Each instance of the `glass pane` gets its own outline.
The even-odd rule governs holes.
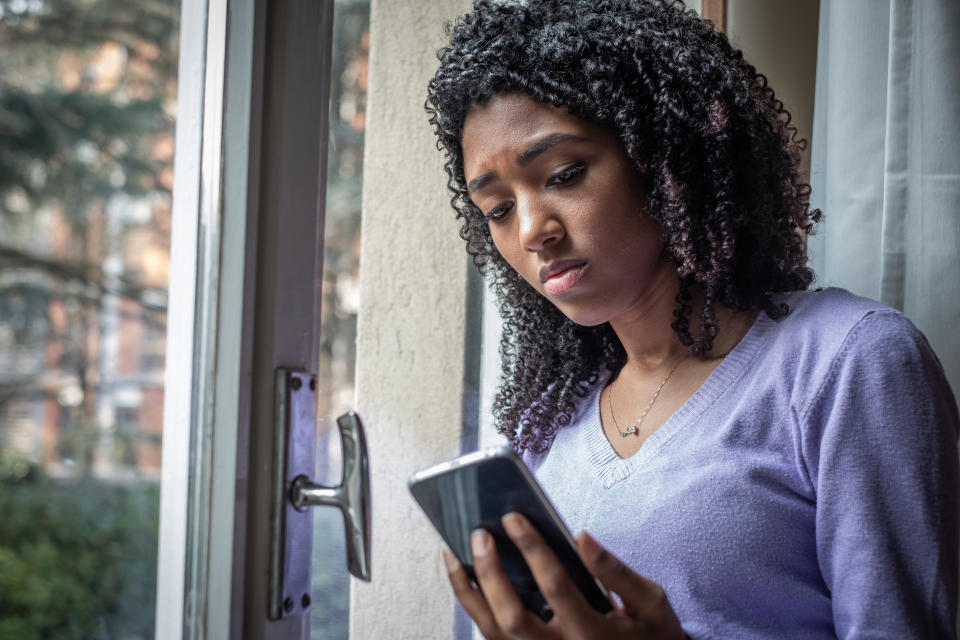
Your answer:
[[[148,638],[153,636],[166,314],[179,13],[178,0],[0,0],[0,515],[0,639]]]
[[[340,445],[335,419],[353,406],[355,349],[357,320],[362,170],[369,43],[369,0],[337,0],[335,6],[331,87],[330,123],[321,318],[321,348],[318,381],[319,448],[317,478],[325,484],[339,484],[342,472]],[[315,543],[311,616],[311,640],[342,640],[348,637],[349,579],[345,566],[343,520],[337,509],[315,509]]]

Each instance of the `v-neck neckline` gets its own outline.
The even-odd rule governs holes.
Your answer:
[[[626,458],[621,458],[608,439],[603,429],[600,414],[600,398],[610,376],[606,375],[597,384],[591,395],[585,399],[588,409],[580,429],[581,444],[585,449],[590,465],[605,487],[610,488],[630,475],[699,418],[715,401],[727,389],[744,373],[768,334],[772,321],[767,314],[760,312],[749,330],[735,347],[711,373],[704,382],[670,418],[647,438],[637,452]]]

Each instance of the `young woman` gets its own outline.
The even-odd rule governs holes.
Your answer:
[[[799,173],[800,144],[783,105],[722,33],[675,3],[637,0],[481,0],[453,27],[427,100],[468,251],[498,297],[503,323],[503,380],[493,408],[501,431],[521,453],[572,529],[588,531],[577,539],[586,566],[620,599],[613,613],[601,615],[587,606],[533,528],[516,513],[504,518],[505,528],[521,549],[556,615],[546,624],[524,609],[503,573],[489,535],[479,530],[472,538],[478,585],[446,554],[455,595],[487,638],[953,638],[957,598],[958,410],[938,362],[919,331],[897,311],[840,290],[806,291],[814,277],[806,265],[804,238],[820,215],[809,211],[808,190]]]

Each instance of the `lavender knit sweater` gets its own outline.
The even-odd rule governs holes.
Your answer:
[[[619,459],[602,432],[598,410],[599,383],[581,405],[572,425],[559,431],[548,453],[525,458],[573,532],[587,530],[633,568],[662,585],[686,630],[695,639],[953,638],[958,594],[958,410],[939,364],[921,333],[900,312],[836,289],[785,295],[792,313],[776,322],[761,314],[746,336],[684,405],[629,459]]]

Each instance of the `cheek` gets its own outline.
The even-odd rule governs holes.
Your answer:
[[[490,236],[497,251],[500,255],[508,264],[512,268],[516,271],[520,272],[519,253],[517,243],[509,241],[512,237],[505,227],[496,227],[491,223],[490,230]]]
[[[606,246],[614,264],[618,265],[619,278],[633,282],[646,280],[659,263],[665,246],[660,226],[649,216],[641,213],[632,213],[631,218],[625,219],[621,225],[611,225],[605,229],[604,238],[598,240]]]
[[[510,260],[509,253],[509,249],[507,245],[505,235],[491,224],[489,228],[490,237],[497,252],[509,263],[513,266]]]

